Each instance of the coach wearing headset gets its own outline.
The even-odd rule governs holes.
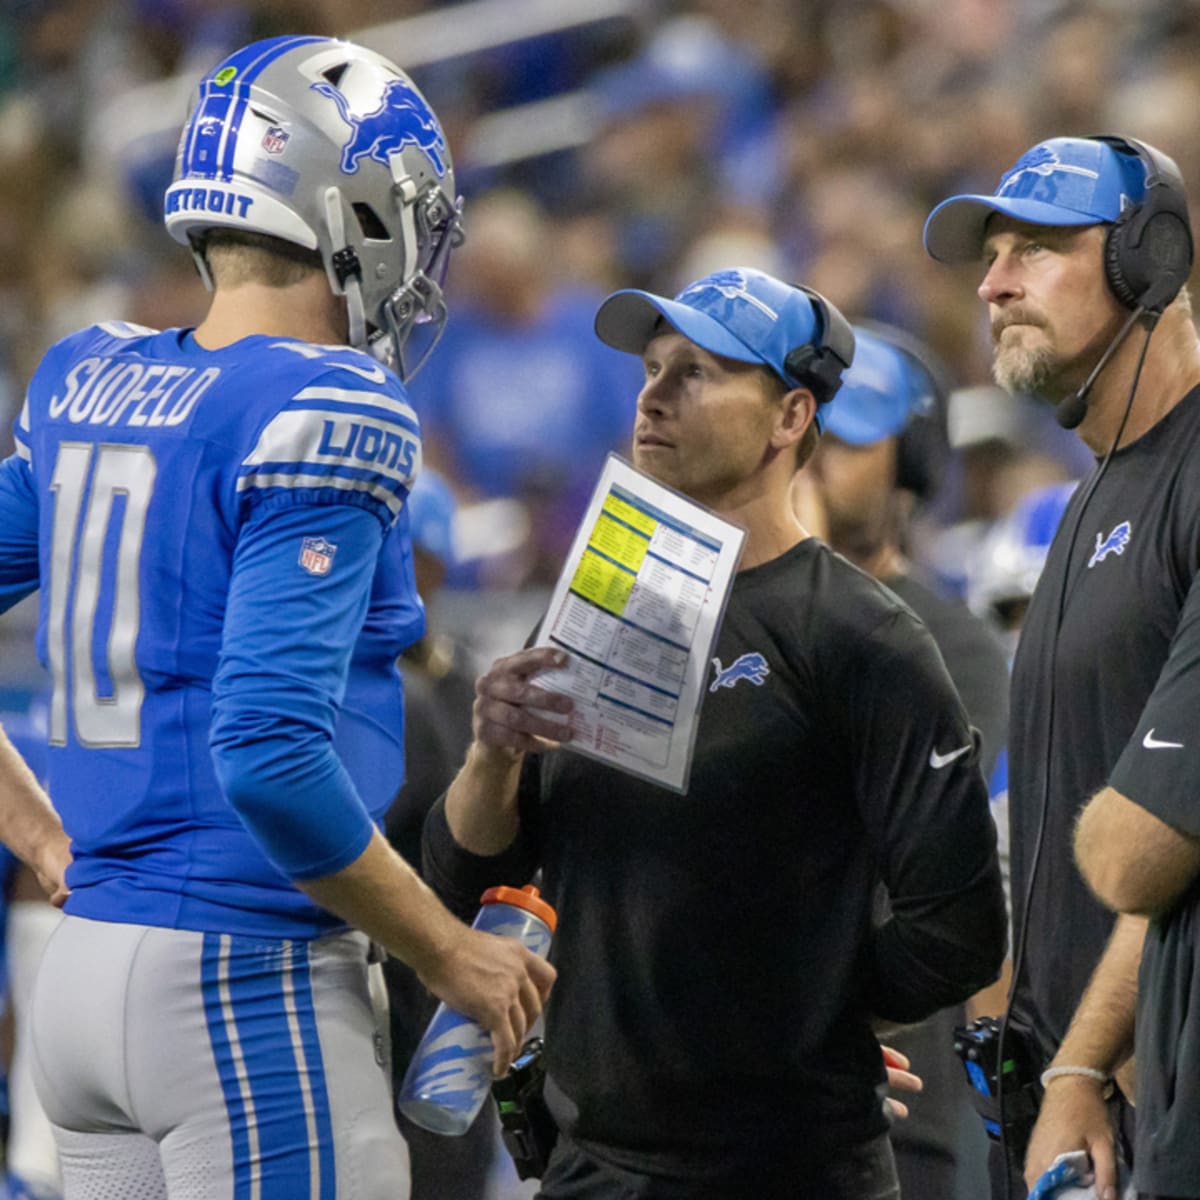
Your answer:
[[[1098,1197],[1117,1187],[1114,1128],[1106,1103],[1115,1073],[1137,1045],[1135,1183],[1143,1197],[1200,1197],[1200,801],[1200,384],[1200,349],[1185,286],[1193,258],[1184,186],[1173,161],[1149,146],[1122,137],[1054,138],[1028,150],[989,196],[955,196],[936,207],[925,226],[925,247],[942,262],[982,258],[986,271],[978,292],[990,311],[996,380],[1009,389],[1043,396],[1097,456],[1098,466],[1071,499],[1029,608],[1014,666],[1010,751],[1013,898],[1017,933],[1009,1034],[1031,1036],[1039,1054],[1045,1095],[1024,1168],[1030,1185],[1060,1152],[1086,1148],[1094,1164]]]
[[[751,269],[730,269],[699,279],[674,298],[619,291],[601,305],[595,326],[602,340],[643,360],[633,440],[634,465],[744,527],[747,540],[714,652],[725,665],[753,655],[763,669],[726,687],[709,673],[687,794],[679,795],[558,747],[570,698],[530,686],[532,676],[558,665],[559,650],[533,649],[502,659],[479,680],[467,763],[425,825],[427,879],[457,908],[472,909],[484,883],[524,883],[538,866],[560,919],[552,953],[559,981],[546,1024],[547,1099],[563,1132],[539,1193],[546,1200],[712,1200],[895,1200],[899,1193],[879,1090],[885,1075],[870,1018],[909,1022],[962,999],[998,973],[1004,945],[1005,914],[992,826],[970,726],[927,630],[890,593],[807,533],[789,507],[791,476],[813,450],[825,408],[853,355],[854,336],[842,316],[820,297]],[[892,917],[876,929],[870,908],[881,876],[892,898]]]

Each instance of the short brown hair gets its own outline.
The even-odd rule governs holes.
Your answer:
[[[204,234],[201,249],[216,286],[234,286],[252,282],[275,288],[285,288],[301,282],[315,272],[324,272],[324,266],[320,253],[270,235],[233,229],[215,228]]]

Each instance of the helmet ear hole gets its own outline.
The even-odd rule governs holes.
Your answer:
[[[364,237],[372,240],[383,241],[391,240],[388,230],[373,208],[364,202],[355,202],[352,206],[361,231]]]

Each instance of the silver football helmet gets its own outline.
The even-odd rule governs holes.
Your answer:
[[[177,151],[174,179],[165,197],[165,225],[175,240],[191,245],[206,285],[212,287],[199,236],[217,226],[262,233],[320,252],[334,294],[346,297],[350,343],[377,352],[405,379],[415,374],[434,346],[447,316],[442,290],[450,250],[461,241],[461,199],[456,196],[450,151],[437,117],[406,74],[381,55],[348,42],[320,37],[292,36],[259,41],[231,55],[202,79]],[[429,326],[424,351],[416,362],[406,362],[406,344],[417,324]]]

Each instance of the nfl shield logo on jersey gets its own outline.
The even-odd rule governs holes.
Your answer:
[[[329,573],[336,550],[336,545],[321,537],[303,538],[299,560],[299,564],[309,573],[315,576],[324,576]]]
[[[280,126],[272,125],[267,128],[262,141],[263,148],[269,153],[276,155],[282,153],[290,138],[290,133]]]

